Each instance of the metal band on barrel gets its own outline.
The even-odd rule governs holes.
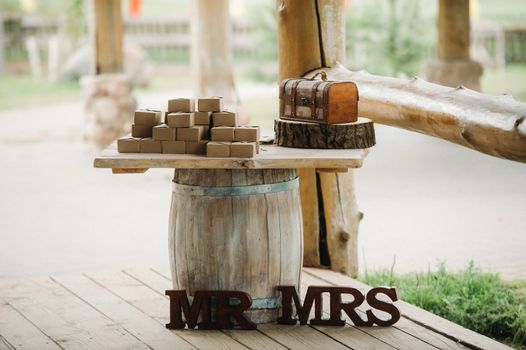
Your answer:
[[[210,187],[196,186],[173,183],[173,193],[183,193],[191,195],[216,197],[235,196],[246,196],[282,192],[298,188],[299,184],[298,177],[289,181],[269,184],[239,186],[217,187]]]

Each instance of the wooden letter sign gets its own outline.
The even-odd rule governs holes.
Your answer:
[[[383,294],[393,302],[397,300],[396,290],[392,288],[373,288],[365,295],[355,288],[318,286],[308,287],[305,299],[302,305],[294,286],[277,286],[282,295],[282,315],[277,320],[279,324],[295,324],[299,321],[302,326],[308,323],[315,325],[344,326],[346,321],[341,318],[341,311],[345,312],[355,326],[391,326],[400,319],[400,312],[393,303],[380,300],[378,296]],[[194,328],[203,329],[232,329],[235,323],[241,329],[256,330],[256,325],[248,319],[244,313],[252,304],[252,299],[248,293],[237,291],[196,291],[191,306],[185,290],[167,290],[166,295],[170,296],[170,322],[165,327],[172,329]],[[364,319],[356,312],[356,308],[360,306],[366,300],[371,308],[385,312],[391,316],[388,320],[379,319],[371,310],[367,310]],[[328,319],[322,318],[323,312],[322,306],[324,293],[328,294],[330,299],[330,314]],[[349,302],[342,302],[342,295],[350,295],[353,299]],[[314,305],[314,318],[308,319]],[[298,317],[294,319],[293,303]]]
[[[305,299],[302,306],[294,286],[278,286],[278,290],[282,292],[282,316],[278,319],[278,323],[283,324],[296,324],[299,319],[301,325],[307,324],[307,320],[312,325],[320,325],[341,326],[345,325],[345,321],[341,319],[341,311],[344,311],[356,326],[372,326],[375,324],[379,326],[389,326],[397,322],[400,318],[400,313],[394,304],[382,301],[377,298],[378,294],[384,294],[394,302],[398,299],[394,288],[372,288],[365,297],[358,289],[346,287],[322,287],[314,286],[308,287]],[[366,321],[354,310],[364,302],[365,299],[372,308],[388,313],[392,317],[388,320],[383,320],[375,316],[371,310],[366,311]],[[322,304],[323,293],[329,294],[330,300],[330,316],[327,320],[322,318],[323,311]],[[342,302],[341,297],[343,294],[352,295],[353,301],[346,303]],[[309,315],[313,305],[315,308],[315,318],[308,320]],[[298,317],[298,319],[292,317],[293,315],[292,303],[294,303]]]
[[[196,324],[199,329],[232,329],[233,325],[230,320],[231,318],[235,320],[241,329],[254,329],[257,327],[242,313],[251,306],[252,302],[250,295],[244,292],[236,291],[196,291],[191,307],[185,290],[168,290],[164,293],[170,297],[170,322],[165,326],[170,329],[181,329],[185,328],[185,323],[190,328],[195,328]],[[217,312],[213,320],[211,306],[212,303],[217,303]],[[202,320],[198,322],[200,315]]]

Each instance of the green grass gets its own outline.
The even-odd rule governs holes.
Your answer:
[[[513,283],[503,282],[497,274],[485,273],[471,263],[463,271],[452,273],[446,271],[443,263],[436,272],[400,274],[396,274],[388,270],[365,273],[360,279],[370,285],[391,285],[397,288],[399,298],[472,330],[521,349],[526,349],[526,310],[524,306],[526,299],[526,281]]]
[[[0,110],[12,108],[50,104],[75,100],[80,99],[80,88],[77,82],[69,81],[53,83],[45,81],[35,80],[29,76],[11,75],[3,75],[0,80]]]

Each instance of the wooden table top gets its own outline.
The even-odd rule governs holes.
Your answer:
[[[305,149],[281,147],[273,145],[261,145],[259,154],[252,158],[214,158],[203,155],[183,154],[123,153],[117,152],[116,141],[98,155],[94,161],[94,167],[99,168],[130,169],[169,168],[224,169],[260,169],[313,168],[328,169],[357,168],[361,167],[369,149]]]
[[[137,269],[132,270],[78,274],[58,275],[37,278],[0,279],[0,349],[168,349],[354,349],[412,349],[419,350],[512,349],[504,345],[402,301],[395,302],[403,317],[392,327],[355,327],[349,323],[343,327],[262,324],[255,331],[237,330],[169,330],[164,327],[169,319],[169,301],[164,291],[172,288],[169,271],[161,269]],[[302,296],[308,285],[334,285],[354,287],[364,291],[370,288],[362,283],[340,274],[325,270],[305,268],[302,275]],[[323,303],[324,317],[328,316],[329,304]],[[361,315],[366,310],[365,306],[358,309]]]

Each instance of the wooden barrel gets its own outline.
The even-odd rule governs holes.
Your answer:
[[[181,169],[175,171],[171,209],[169,235],[170,262],[174,289],[185,289],[190,297],[198,290],[235,290],[247,292],[252,296],[253,304],[247,314],[255,324],[276,321],[279,303],[276,285],[294,285],[299,289],[303,249],[302,219],[296,169],[238,170],[216,169]]]

